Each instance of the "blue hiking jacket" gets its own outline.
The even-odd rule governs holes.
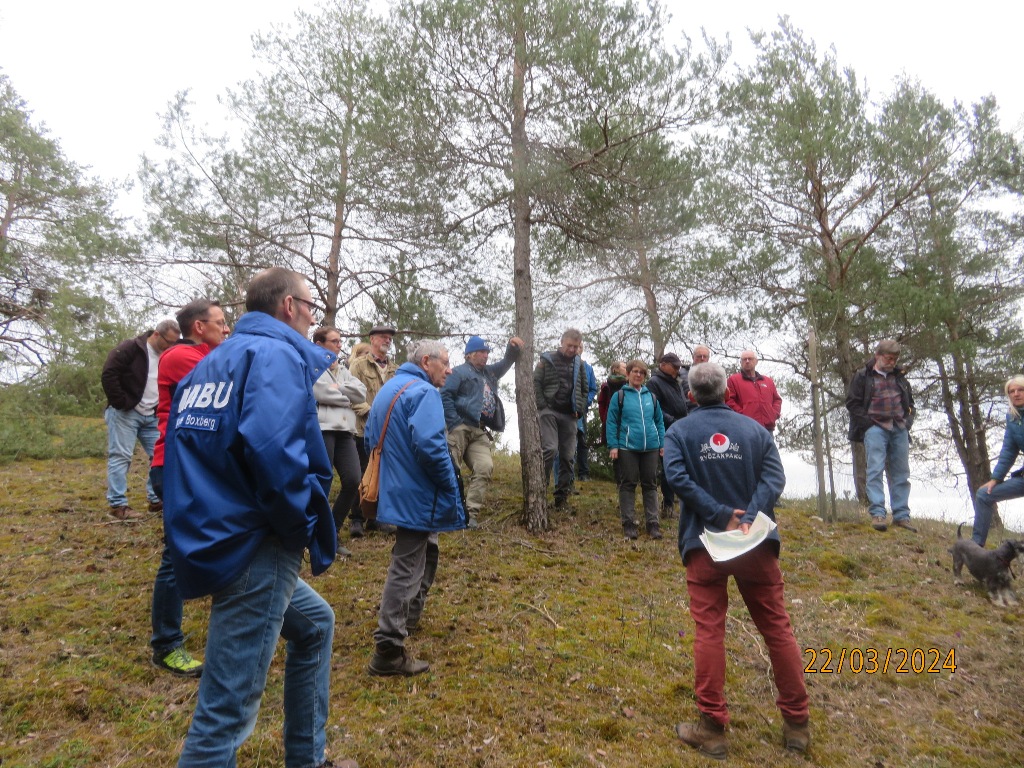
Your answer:
[[[486,426],[498,432],[503,432],[505,425],[505,417],[503,405],[499,396],[499,379],[505,375],[516,361],[520,353],[520,348],[508,343],[503,359],[495,363],[486,365],[479,370],[467,362],[454,368],[440,391],[447,428],[451,430],[462,424],[476,428]],[[490,424],[481,424],[481,415],[485,382],[491,387],[495,400],[495,413]]]
[[[639,390],[627,384],[613,394],[609,403],[606,436],[608,449],[615,449],[642,452],[658,450],[664,446],[665,430],[661,405],[644,385]]]
[[[1013,419],[1012,412],[1008,412],[1002,445],[996,465],[992,472],[992,479],[1003,482],[1018,456],[1024,452],[1024,424],[1021,419]]]
[[[759,510],[774,521],[774,506],[784,489],[785,477],[780,455],[771,434],[753,419],[735,412],[723,403],[700,406],[683,419],[678,420],[666,431],[664,461],[665,476],[672,489],[680,498],[681,509],[679,526],[678,547],[684,562],[689,551],[703,546],[698,537],[706,529],[717,532],[725,530],[736,508],[746,511],[740,522],[751,523]],[[777,528],[768,537],[777,554],[779,541]]]
[[[287,551],[309,550],[313,575],[324,572],[336,556],[337,536],[328,497],[333,472],[320,430],[312,387],[336,356],[312,343],[284,323],[260,311],[243,315],[229,338],[204,358],[177,386],[167,427],[164,478],[164,525],[178,586],[185,599],[215,593],[238,577],[267,536],[276,536]]]
[[[381,454],[377,521],[414,530],[435,532],[457,530],[466,527],[466,518],[447,441],[444,411],[440,395],[422,368],[413,363],[404,363],[375,397],[364,431],[366,449],[368,453],[377,445],[389,406],[400,390],[410,384],[401,394],[392,410]]]

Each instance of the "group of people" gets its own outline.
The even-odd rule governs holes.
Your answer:
[[[153,664],[177,674],[201,678],[196,708],[179,762],[181,766],[228,765],[253,728],[277,638],[287,639],[284,735],[286,766],[355,766],[326,759],[326,727],[334,612],[299,575],[305,556],[315,576],[344,551],[337,537],[347,517],[354,539],[371,523],[360,514],[357,487],[370,455],[378,448],[381,480],[376,526],[396,536],[380,602],[369,674],[411,676],[430,668],[406,650],[405,641],[417,627],[439,563],[439,533],[478,527],[493,469],[493,446],[506,421],[498,382],[522,358],[523,340],[510,338],[501,361],[490,363],[491,346],[479,335],[468,338],[464,363],[452,370],[447,347],[435,340],[414,341],[401,367],[387,357],[396,329],[382,324],[371,329],[369,345],[341,361],[342,334],[334,327],[317,327],[309,285],[300,274],[275,267],[255,276],[246,290],[246,311],[232,332],[218,303],[203,298],[184,306],[175,319],[112,350],[102,377],[108,395],[110,515],[125,521],[139,516],[126,502],[126,472],[136,438],[153,456],[147,492],[151,511],[163,514],[165,545],[153,592]],[[811,740],[802,658],[784,603],[778,531],[735,560],[715,561],[701,540],[703,532],[747,531],[760,513],[772,518],[786,479],[772,433],[782,410],[773,380],[757,372],[757,355],[743,351],[738,372],[729,377],[699,345],[688,368],[674,352],[662,356],[652,377],[642,359],[613,364],[597,394],[603,441],[615,465],[621,523],[626,537],[636,539],[635,492],[640,485],[646,534],[661,539],[661,520],[680,499],[679,544],[696,631],[694,657],[698,721],[676,727],[680,740],[713,757],[726,756],[725,633],[728,576],[733,576],[771,655],[786,748],[805,752]],[[899,344],[887,339],[849,384],[850,438],[866,443],[871,524],[885,529],[882,475],[888,473],[894,526],[910,529],[905,445],[914,414],[911,392],[898,366]],[[546,474],[557,466],[555,506],[565,505],[571,492],[579,428],[597,388],[581,357],[582,333],[569,328],[556,349],[541,355],[533,374]],[[1011,406],[1004,448],[990,483],[979,490],[975,537],[983,542],[992,504],[1024,492],[1024,478],[1003,479],[1024,445],[1024,377],[1014,377],[1005,387]],[[204,663],[187,652],[181,630],[182,600],[212,595]],[[342,486],[332,507],[328,498],[335,468]]]

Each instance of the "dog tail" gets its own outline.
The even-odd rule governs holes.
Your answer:
[[[957,532],[957,539],[961,539],[962,538],[961,531],[962,527],[967,523],[962,523],[958,525]]]

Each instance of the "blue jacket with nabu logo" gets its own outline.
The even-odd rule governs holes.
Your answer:
[[[284,323],[262,312],[250,312],[240,319],[230,337],[201,361],[177,386],[167,427],[164,477],[165,529],[178,587],[186,599],[214,593],[238,577],[266,536],[276,536],[289,551],[309,550],[313,574],[324,572],[336,555],[337,538],[328,498],[332,471],[320,429],[312,385],[335,359],[333,354],[313,344]]]

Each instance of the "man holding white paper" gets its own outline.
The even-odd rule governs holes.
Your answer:
[[[808,698],[803,679],[803,659],[785,607],[782,576],[778,562],[780,542],[777,528],[769,531],[763,541],[742,554],[715,562],[701,540],[702,534],[738,530],[747,536],[759,512],[774,522],[774,506],[786,483],[779,452],[770,433],[756,422],[731,410],[725,403],[726,373],[717,363],[694,364],[689,373],[689,389],[700,407],[666,431],[664,461],[666,478],[681,501],[678,545],[685,567],[691,614],[696,626],[694,648],[695,690],[700,718],[696,724],[677,724],[676,733],[684,742],[711,757],[725,759],[727,751],[725,728],[730,719],[724,692],[726,666],[725,635],[729,575],[733,576],[754,622],[767,645],[779,694],[776,702],[783,717],[783,743],[788,750],[806,752],[810,742]]]

